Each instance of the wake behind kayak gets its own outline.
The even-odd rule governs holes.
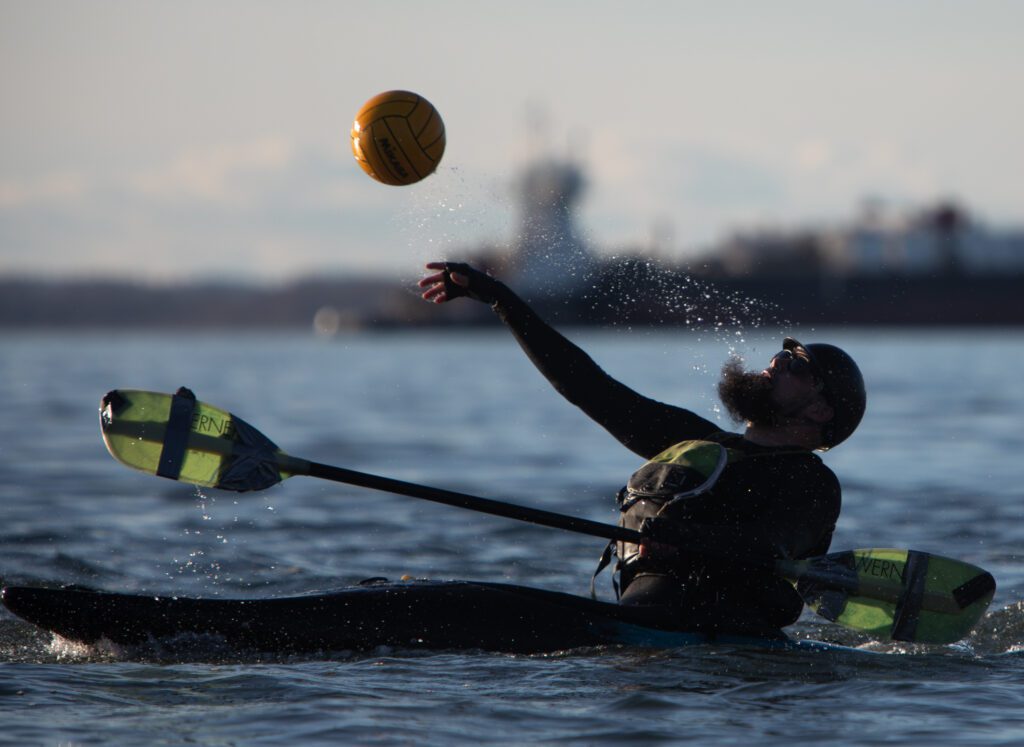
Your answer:
[[[782,635],[758,637],[672,630],[658,609],[620,606],[567,594],[514,585],[457,581],[415,581],[361,585],[325,593],[262,599],[195,598],[122,594],[77,588],[7,587],[2,590],[4,606],[22,619],[71,641],[90,644],[105,640],[123,646],[187,636],[214,636],[232,648],[280,653],[372,650],[382,646],[434,650],[477,650],[511,653],[544,653],[583,647],[626,645],[663,648],[714,643],[731,643],[773,647],[795,645]]]

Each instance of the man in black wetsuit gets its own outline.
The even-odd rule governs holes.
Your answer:
[[[718,389],[722,402],[737,421],[746,423],[745,433],[728,433],[691,411],[647,398],[609,376],[583,351],[551,327],[505,284],[463,263],[431,262],[421,284],[424,299],[440,304],[462,295],[491,305],[529,357],[556,390],[634,452],[649,461],[680,442],[696,440],[721,443],[730,457],[709,489],[666,510],[644,510],[643,505],[623,507],[623,525],[639,528],[646,539],[639,547],[619,544],[622,604],[664,607],[683,628],[714,631],[771,633],[797,620],[803,601],[790,584],[765,568],[767,560],[808,558],[827,553],[840,510],[841,494],[838,479],[813,451],[829,449],[846,439],[858,425],[865,409],[865,389],[859,368],[847,354],[830,344],[803,345],[789,337],[763,372],[744,371],[738,359],[726,363]]]

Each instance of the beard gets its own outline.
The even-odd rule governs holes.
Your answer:
[[[745,371],[739,357],[732,357],[723,365],[721,377],[718,386],[718,393],[721,401],[733,419],[739,422],[749,422],[756,425],[769,426],[777,424],[779,416],[778,406],[771,400],[772,382],[760,373]]]

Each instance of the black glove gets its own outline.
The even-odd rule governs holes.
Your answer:
[[[644,519],[640,529],[641,534],[646,541],[673,546],[677,548],[683,548],[690,544],[692,539],[692,533],[687,525],[664,517],[655,516]]]
[[[495,304],[505,287],[501,282],[465,263],[459,262],[444,262],[444,283],[445,293],[448,299],[464,296],[489,304]],[[452,272],[465,276],[469,281],[468,288],[453,282],[450,276]]]

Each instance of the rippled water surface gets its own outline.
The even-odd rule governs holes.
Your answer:
[[[0,740],[15,744],[436,744],[514,743],[643,744],[1024,744],[1023,598],[1024,454],[1024,334],[1012,331],[800,331],[803,339],[836,341],[859,359],[870,385],[870,410],[857,436],[825,458],[844,484],[844,508],[832,549],[892,546],[922,549],[976,563],[993,572],[1000,586],[987,618],[972,637],[954,646],[913,648],[867,641],[806,614],[790,634],[843,642],[860,650],[817,653],[702,647],[665,651],[614,649],[536,656],[387,651],[297,657],[237,654],[200,645],[184,653],[152,645],[132,650],[68,645],[0,611]],[[0,574],[7,583],[78,583],[109,590],[203,596],[272,596],[340,586],[373,576],[499,580],[583,594],[604,541],[314,479],[295,478],[259,494],[209,492],[129,471],[109,458],[98,434],[97,407],[103,392],[116,387],[172,391],[181,385],[248,420],[291,454],[350,468],[613,522],[614,493],[639,461],[552,392],[502,330],[368,334],[323,339],[277,334],[102,334],[0,335]],[[776,352],[778,337],[729,338],[690,332],[570,332],[608,371],[643,392],[715,416],[715,372],[734,346],[757,364]]]

